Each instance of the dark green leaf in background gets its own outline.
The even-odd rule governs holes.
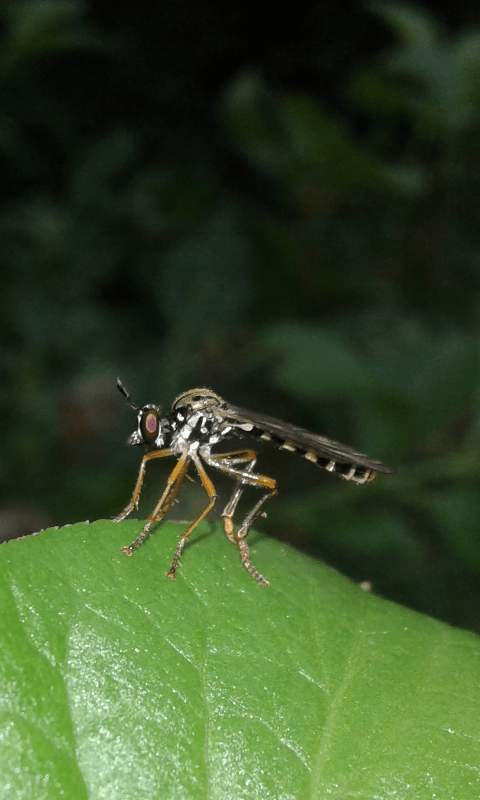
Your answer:
[[[273,381],[285,391],[290,392],[304,400],[321,400],[341,399],[354,393],[357,397],[368,393],[372,386],[367,366],[353,349],[344,343],[337,334],[312,325],[284,322],[280,322],[265,330],[262,345],[271,357]]]

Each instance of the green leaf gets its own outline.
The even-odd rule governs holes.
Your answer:
[[[241,73],[229,86],[222,100],[220,111],[224,126],[239,149],[259,170],[294,190],[309,184],[316,187],[327,185],[336,193],[358,191],[385,187],[385,175],[381,164],[373,157],[359,147],[347,131],[333,122],[329,115],[309,96],[297,93],[271,93],[259,77],[250,73]]]
[[[50,530],[1,546],[1,734],[0,781],[2,799],[157,798],[299,800],[306,798],[446,798],[477,800],[479,795],[480,719],[480,639],[365,593],[330,569],[266,537],[252,536],[252,562],[270,579],[270,587],[260,587],[242,568],[235,549],[220,532],[202,526],[185,549],[176,582],[165,579],[180,530],[177,523],[164,524],[130,560],[119,551],[140,532],[141,522],[100,522]]]
[[[375,343],[372,367],[379,380],[410,409],[410,434],[420,439],[445,425],[458,414],[458,409],[465,407],[466,403],[474,397],[478,384],[479,357],[476,344],[457,330],[447,330],[433,333],[425,326],[410,321],[399,325],[394,335]]]
[[[367,395],[372,391],[372,384],[367,365],[357,353],[342,342],[341,338],[334,332],[310,324],[281,321],[264,328],[261,345],[272,355],[273,366],[272,370],[274,383],[283,390],[303,399],[315,401]]]
[[[428,14],[404,3],[392,3],[372,2],[370,6],[373,12],[378,14],[396,33],[405,46],[423,48],[427,49],[437,46],[438,42],[441,37],[441,31],[440,27],[434,18]]]
[[[47,55],[74,50],[103,50],[106,46],[83,19],[84,5],[80,0],[40,0],[34,3],[28,2],[9,3],[2,13],[6,23],[6,35],[2,50],[1,67],[12,70],[19,67],[25,61]]]
[[[480,499],[478,491],[478,479],[475,475],[474,486],[452,486],[436,489],[422,487],[422,489],[410,494],[409,501],[413,505],[428,511],[432,516],[439,531],[445,538],[451,551],[457,558],[466,563],[472,568],[480,569],[480,542],[478,528],[478,522],[480,518]]]
[[[478,52],[479,36],[477,31],[467,32],[454,37],[447,37],[438,22],[429,14],[399,3],[373,3],[372,8],[393,30],[399,38],[399,44],[387,56],[383,65],[379,65],[380,73],[384,71],[391,77],[392,92],[399,88],[398,78],[404,86],[403,106],[412,118],[417,131],[422,130],[431,139],[432,134],[447,141],[452,137],[463,135],[478,124],[478,73],[479,57]],[[366,89],[380,88],[367,80]],[[398,99],[401,104],[401,90]]]

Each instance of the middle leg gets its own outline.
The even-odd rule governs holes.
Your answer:
[[[206,472],[202,464],[200,459],[196,453],[192,453],[190,457],[194,463],[203,486],[209,498],[209,503],[203,511],[191,524],[183,534],[178,543],[170,570],[165,575],[175,580],[175,573],[179,563],[182,552],[187,540],[191,533],[208,514],[213,507],[217,499],[216,489]]]

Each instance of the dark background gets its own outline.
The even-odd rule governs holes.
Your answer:
[[[47,0],[3,3],[0,13],[0,194],[2,497],[0,512],[1,538],[19,536],[45,526],[115,515],[129,500],[141,454],[124,443],[136,420],[114,385],[120,374],[137,403],[157,402],[167,410],[176,394],[199,385],[212,388],[233,403],[285,419],[354,446],[397,467],[398,472],[365,487],[348,485],[288,454],[265,448],[258,469],[279,479],[280,493],[259,528],[323,559],[387,597],[465,627],[480,630],[480,361],[480,34],[479,3],[452,3],[441,16],[434,3],[421,6],[303,3],[276,17],[257,3],[87,3]],[[176,516],[189,519],[205,501],[197,484],[184,487]],[[166,472],[152,464],[141,513],[145,517],[160,493]],[[230,488],[219,478],[221,496]]]

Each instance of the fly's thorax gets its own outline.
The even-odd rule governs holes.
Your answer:
[[[193,410],[191,406],[184,407],[180,406],[169,415],[169,427],[172,434],[169,446],[173,452],[183,452],[185,448],[190,449],[194,443],[203,450],[205,447],[209,448],[223,440],[232,428],[216,412],[215,407],[205,408],[198,410]]]
[[[212,411],[226,405],[224,400],[218,395],[212,391],[205,388],[188,390],[177,397],[173,403],[172,408],[172,413],[182,410],[187,416],[198,411]]]

